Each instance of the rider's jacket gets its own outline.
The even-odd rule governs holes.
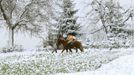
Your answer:
[[[68,43],[70,43],[74,40],[76,40],[76,37],[72,35],[68,35],[67,37]]]

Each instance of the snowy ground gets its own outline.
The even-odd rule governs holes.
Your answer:
[[[60,51],[57,53],[52,54],[51,52],[41,51],[27,51],[23,52],[5,53],[1,53],[0,56],[0,75],[51,75],[55,74],[60,75],[69,75],[65,73],[70,73],[73,75],[77,72],[76,75],[80,75],[83,74],[88,75],[90,74],[97,75],[100,73],[102,73],[102,75],[112,75],[119,71],[120,72],[119,68],[123,69],[123,66],[118,67],[118,66],[115,65],[121,65],[122,62],[124,62],[125,67],[130,67],[128,66],[129,64],[131,65],[131,62],[128,62],[132,60],[133,59],[129,59],[126,63],[125,61],[128,58],[124,56],[129,55],[130,58],[134,51],[132,50],[134,49],[114,49],[111,51],[110,51],[107,49],[88,49],[83,53],[74,53],[76,52],[70,53],[65,53],[61,54]],[[127,71],[127,73],[132,73],[128,71],[134,68],[134,66],[131,66]],[[127,75],[132,75],[130,74],[124,74]],[[119,57],[121,57],[121,58],[117,59]],[[104,73],[102,72],[104,69]],[[123,60],[120,59],[124,59],[124,61]],[[112,70],[113,68],[115,70]],[[118,61],[121,60],[120,62]],[[114,65],[113,67],[112,64]],[[113,71],[116,70],[115,72]],[[108,73],[111,72],[113,73]],[[117,74],[120,75],[122,74]],[[116,63],[114,64],[112,63]],[[112,69],[110,68],[112,67]],[[115,61],[112,61],[113,60]]]
[[[75,73],[67,73],[69,74],[65,73],[67,74],[63,73],[57,74],[58,75],[134,75],[134,61],[133,57],[134,59],[134,54],[131,55],[123,56],[117,59],[116,59],[113,61],[105,65],[104,65],[100,68],[94,71],[79,72]]]

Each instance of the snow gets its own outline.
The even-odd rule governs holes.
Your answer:
[[[35,37],[31,37],[31,36],[27,34],[15,33],[15,44],[20,45],[22,45],[25,49],[29,50],[27,49],[33,49],[37,47],[41,42],[39,41],[42,39]],[[6,29],[4,28],[0,28],[1,35],[0,36],[0,48],[6,47],[8,44],[8,33]]]
[[[86,28],[82,29],[87,31],[87,29],[86,29],[88,25],[89,21],[89,20],[85,18],[88,12],[89,12],[91,8],[92,7],[88,5],[90,4],[92,0],[74,0],[75,5],[76,3],[75,9],[76,9],[80,10],[78,11],[77,16],[79,16],[78,22],[81,24],[85,25],[85,27]],[[15,40],[16,43],[20,45],[23,45],[23,47],[28,49],[32,48],[36,48],[36,47],[40,42],[40,40],[36,37],[32,37],[32,39],[29,35],[27,36],[26,34],[26,36],[20,33],[16,34],[14,35],[16,35]],[[7,45],[8,37],[7,29],[0,28],[1,35],[0,36],[0,48],[2,48],[6,46]],[[122,4],[120,5],[123,6],[127,9],[127,8],[132,7],[134,6],[133,0],[128,0],[130,1],[126,0],[116,0],[118,1]],[[26,3],[28,3],[28,0],[23,0],[24,2],[24,4],[20,4],[21,2],[18,4],[21,6],[22,6]],[[59,8],[56,7],[58,11]],[[0,23],[1,24],[4,24],[2,23],[1,22],[0,20]]]
[[[47,50],[43,49],[36,51],[37,46],[40,46],[40,41],[42,40],[36,37],[31,37],[30,35],[26,34],[25,35],[21,33],[15,33],[15,42],[17,45],[21,45],[26,49],[29,51],[20,52],[6,53],[0,53],[0,75],[7,74],[16,75],[49,75],[54,73],[58,73],[55,75],[134,75],[134,59],[133,61],[134,53],[134,48],[130,49],[112,49],[112,51],[109,51],[109,49],[85,49],[87,50],[83,53],[74,53],[76,52],[70,53],[66,53],[61,54],[59,50],[58,53],[56,53],[52,54],[50,48],[51,50],[51,47],[47,47]],[[75,9],[78,9],[78,13],[75,15],[78,16],[78,23],[79,23],[85,26],[83,29],[83,33],[88,32],[89,29],[91,31],[89,26],[90,21],[87,17],[91,17],[86,15],[91,11],[91,7],[90,4],[92,0],[74,0],[74,3],[76,3]],[[0,40],[0,49],[1,49],[7,45],[8,41],[8,33],[6,28],[4,28],[0,27],[0,33],[1,31]],[[124,0],[116,0],[119,1],[121,4],[121,6],[125,7],[125,10],[129,8],[134,6],[133,2],[134,2],[133,0],[128,0],[130,1]],[[46,37],[48,30],[47,33],[44,29],[45,33],[43,37]],[[90,25],[91,26],[95,28],[98,28],[95,26]],[[88,35],[83,34],[86,35],[83,37],[90,36],[87,34]],[[57,11],[60,10],[57,6]],[[1,25],[5,23],[3,23],[0,22]],[[23,1],[27,1],[23,3],[25,3],[28,1],[26,0]],[[133,22],[129,22],[132,23],[133,25]],[[23,5],[22,3],[21,6]],[[130,27],[133,28],[134,28],[134,27]],[[129,29],[131,28],[126,28]]]
[[[109,63],[104,65],[100,68],[94,71],[79,72],[75,73],[63,74],[65,73],[57,74],[58,75],[134,75],[134,58],[133,60],[134,54],[131,55],[123,56],[117,59],[116,59]]]
[[[14,74],[21,75],[54,75],[52,74],[61,75],[82,75],[80,74],[89,75],[111,75],[115,73],[117,71],[121,72],[123,70],[126,74],[131,72],[132,71],[134,66],[133,65],[134,61],[133,63],[132,57],[134,56],[134,48],[130,49],[132,48],[125,49],[125,48],[118,49],[114,49],[111,51],[108,50],[110,49],[86,49],[85,52],[81,53],[79,50],[79,53],[75,53],[75,50],[73,50],[73,53],[69,53],[63,52],[65,53],[61,54],[61,50],[58,50],[58,53],[51,53],[52,51],[48,49],[47,51],[46,49],[40,50],[18,52],[6,53],[0,53],[0,75],[7,74],[16,75]],[[129,66],[130,64],[131,66],[131,67]],[[125,69],[126,71],[126,72],[124,71]],[[110,73],[111,71],[112,73],[112,74]],[[120,75],[119,72],[118,75]],[[73,73],[76,72],[78,73]],[[66,74],[69,73],[71,74]],[[128,74],[130,75],[132,74]],[[87,72],[84,72],[85,71]],[[57,74],[58,73],[60,74]]]

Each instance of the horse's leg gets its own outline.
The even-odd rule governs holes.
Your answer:
[[[52,52],[53,54],[55,50],[53,50]]]
[[[72,52],[71,48],[67,47],[65,48],[67,53],[68,52],[68,48],[70,52]]]
[[[66,50],[66,52],[68,52],[68,48],[71,53],[72,51],[70,49],[70,44],[68,44],[64,47]]]
[[[67,45],[67,50],[68,48],[70,52],[72,52],[71,48],[72,44],[70,43],[68,44]]]
[[[78,48],[76,48],[76,54],[78,52]]]
[[[68,45],[66,48],[66,49],[68,52],[68,48],[70,52],[72,52],[71,47]]]
[[[56,52],[57,54],[58,47],[57,45],[57,47],[53,49],[52,53]],[[53,45],[53,47],[54,47],[54,46]]]
[[[83,46],[80,44],[79,45],[77,48],[82,52],[84,52]]]
[[[67,47],[66,49],[65,47],[66,51],[67,53],[68,51]]]
[[[58,48],[59,50],[59,46],[56,42],[56,46],[52,46],[55,47],[53,51],[52,52],[52,53],[56,52],[57,53]]]
[[[66,48],[63,48],[63,49],[61,53],[63,53]]]
[[[55,49],[51,52],[54,53],[54,50],[57,54],[57,49]]]
[[[69,51],[72,53],[71,47],[70,49],[69,47]]]
[[[63,48],[67,51],[65,52],[68,52],[68,45]]]
[[[84,52],[83,47],[81,45],[79,48],[81,52]]]

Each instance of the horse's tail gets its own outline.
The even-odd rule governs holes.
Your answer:
[[[85,52],[84,51],[82,44],[80,42],[80,47],[79,47],[81,52]]]

